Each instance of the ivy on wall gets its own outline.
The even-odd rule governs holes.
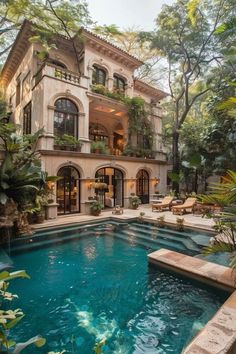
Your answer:
[[[115,99],[123,102],[128,108],[129,126],[128,142],[124,151],[124,154],[130,156],[144,157],[148,157],[152,158],[153,156],[154,131],[152,123],[149,118],[150,112],[148,112],[147,105],[144,99],[140,97],[135,97],[131,98],[127,96],[122,93],[116,92],[112,92],[108,90],[102,85],[92,85],[91,88],[93,92],[101,94],[109,98]],[[143,141],[146,141],[146,148],[142,146],[132,146],[132,137],[134,133],[143,137]]]

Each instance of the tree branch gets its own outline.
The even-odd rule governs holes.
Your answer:
[[[78,53],[76,47],[74,39],[75,38],[71,36],[66,24],[65,23],[63,19],[58,15],[52,4],[55,1],[51,0],[47,0],[47,2],[48,2],[52,12],[55,16],[61,23],[72,44],[76,58],[77,62],[78,70],[79,74],[81,74],[80,69],[80,61]]]

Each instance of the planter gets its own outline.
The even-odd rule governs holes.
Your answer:
[[[95,216],[99,216],[101,214],[101,210],[97,210],[99,211],[91,211],[91,215]]]

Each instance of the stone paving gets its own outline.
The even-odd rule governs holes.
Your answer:
[[[81,214],[71,214],[67,216],[59,216],[57,219],[47,220],[42,224],[37,224],[32,227],[36,228],[40,228],[56,226],[64,225],[73,223],[86,222],[103,219],[107,217],[112,217],[125,220],[135,218],[139,216],[141,211],[145,213],[144,219],[151,220],[156,220],[160,216],[165,216],[165,221],[168,223],[176,223],[176,218],[180,217],[184,218],[186,226],[201,228],[206,230],[210,230],[214,224],[214,221],[211,219],[203,218],[199,215],[187,214],[180,216],[173,215],[171,211],[158,212],[156,211],[152,212],[151,205],[142,205],[136,210],[128,209],[124,209],[124,213],[120,215],[116,215],[112,214],[112,210],[103,210],[100,216],[96,216]]]

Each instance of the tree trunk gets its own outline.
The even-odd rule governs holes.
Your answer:
[[[198,191],[198,172],[197,167],[195,171],[194,182],[194,191],[197,195]]]
[[[173,137],[172,150],[173,166],[172,171],[175,175],[179,176],[180,171],[180,167],[179,148],[179,135],[178,131],[174,131],[173,134],[172,139]],[[174,178],[174,180],[172,182],[172,188],[175,192],[175,194],[178,194],[179,192],[179,181]]]

